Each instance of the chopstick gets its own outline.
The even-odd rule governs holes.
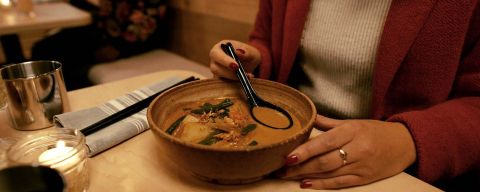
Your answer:
[[[157,96],[165,91],[170,89],[178,85],[188,82],[196,80],[198,80],[199,79],[193,76],[191,76],[169,87],[150,96],[140,101],[121,110],[105,118],[86,127],[80,130],[85,136],[89,135],[106,127],[125,118],[130,116],[140,111],[148,106]]]

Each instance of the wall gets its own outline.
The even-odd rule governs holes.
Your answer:
[[[242,41],[247,41],[249,33],[252,29],[255,18],[258,8],[258,0],[170,0],[169,3],[171,6],[170,12],[172,21],[169,48],[175,52],[181,55],[198,62],[204,65],[208,65],[209,59],[209,51],[214,44],[223,39],[234,39]]]

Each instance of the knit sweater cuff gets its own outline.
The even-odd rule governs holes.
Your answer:
[[[479,98],[465,98],[461,99],[455,99],[424,110],[407,112],[394,115],[387,120],[391,122],[401,122],[408,128],[414,140],[417,154],[416,168],[416,176],[425,181],[430,183],[438,180],[458,176],[473,166],[478,163],[480,152],[471,149],[477,149],[480,143],[475,135],[480,135],[480,131],[477,126],[480,121],[477,116],[480,111],[476,103]]]
[[[257,69],[254,71],[258,71],[258,76],[259,78],[268,79],[271,77],[272,66],[272,62],[271,55],[269,50],[266,46],[266,42],[264,42],[260,40],[257,40],[253,39],[255,40],[250,40],[249,44],[253,46],[259,50],[261,57],[261,62]]]

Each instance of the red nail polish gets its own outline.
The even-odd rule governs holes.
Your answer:
[[[245,50],[241,49],[237,49],[235,50],[241,54],[245,54],[246,53]]]
[[[239,68],[238,64],[234,63],[230,63],[230,68],[234,71],[238,70]]]
[[[291,165],[295,164],[298,160],[298,157],[295,155],[291,155],[287,157],[285,163],[287,165]]]
[[[312,187],[312,181],[309,180],[305,180],[301,182],[300,187],[301,188],[308,188]]]

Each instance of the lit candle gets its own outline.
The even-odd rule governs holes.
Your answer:
[[[44,163],[54,159],[58,158],[63,160],[57,163],[50,165],[50,167],[58,170],[62,172],[63,172],[74,166],[79,163],[80,159],[76,153],[76,149],[69,147],[65,145],[65,141],[61,140],[57,142],[55,147],[51,149],[49,149],[43,152],[38,158],[38,159],[40,163]],[[74,155],[68,158],[68,155],[73,155],[71,154],[76,154]]]
[[[3,8],[8,9],[12,7],[12,5],[11,0],[0,0],[0,8]]]

